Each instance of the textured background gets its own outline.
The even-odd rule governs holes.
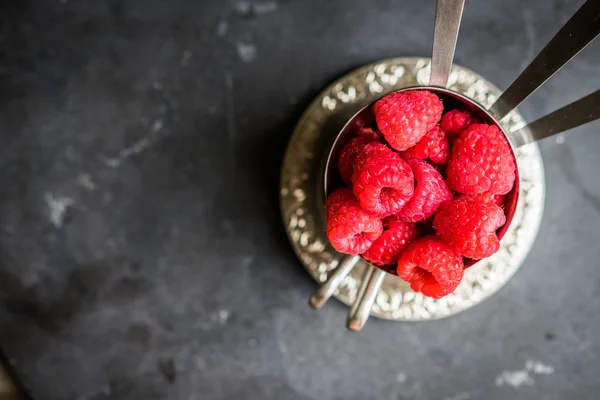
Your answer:
[[[296,120],[310,101],[328,82],[363,64],[392,56],[428,56],[431,48],[434,1],[334,0],[327,1],[57,0],[1,1],[0,7],[0,344],[29,392],[38,399],[178,399],[507,399],[594,399],[599,391],[600,272],[599,268],[600,198],[598,123],[563,138],[551,139],[541,145],[547,172],[547,208],[539,237],[524,267],[506,287],[478,307],[444,321],[410,324],[371,320],[360,334],[344,330],[346,308],[334,300],[318,313],[307,307],[307,297],[316,286],[292,254],[279,219],[276,185],[284,147]],[[504,88],[583,2],[550,0],[468,0],[455,59]],[[600,87],[600,41],[589,47],[521,108],[532,119]]]

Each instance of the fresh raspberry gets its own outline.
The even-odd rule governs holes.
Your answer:
[[[473,123],[471,115],[467,112],[456,109],[450,111],[443,115],[441,121],[440,125],[443,130],[447,132],[448,137],[453,139]]]
[[[417,238],[418,234],[418,229],[416,224],[404,222],[395,216],[390,216],[383,220],[384,231],[379,238],[375,240],[373,245],[361,256],[366,260],[375,265],[380,266],[395,264],[397,261],[401,251],[405,248],[408,243]]]
[[[414,180],[413,173],[409,165],[396,153],[389,149],[385,144],[371,143],[365,146],[355,162],[353,176],[353,191],[363,209],[372,215],[382,218],[396,213],[403,207],[413,194],[414,190]]]
[[[486,195],[478,195],[476,196],[463,196],[441,206],[433,221],[433,225],[438,235],[451,247],[463,256],[474,259],[480,259],[488,257],[498,251],[500,244],[495,230],[505,224],[506,218],[502,208],[496,205],[493,199]]]
[[[453,195],[447,184],[441,175],[434,167],[423,161],[414,159],[407,162],[412,169],[416,182],[416,186],[413,195],[405,206],[396,215],[405,222],[417,222],[428,218],[434,214],[442,203],[447,201],[452,200]]]
[[[358,155],[365,145],[371,142],[383,142],[383,137],[380,133],[369,127],[363,126],[356,127],[356,133],[358,136],[350,140],[341,150],[338,157],[338,170],[343,180],[348,186],[353,186],[351,181],[353,172],[353,166],[357,159]]]
[[[405,150],[413,146],[430,130],[435,126],[440,119],[443,108],[441,101],[435,94],[425,90],[413,90],[402,92],[392,93],[377,101],[373,107],[378,127],[391,147],[399,151]]]
[[[338,170],[345,184],[352,187],[352,177],[354,165],[358,156],[366,144],[370,143],[371,141],[368,137],[360,136],[352,139],[343,147],[338,156]]]
[[[496,125],[476,124],[469,127],[461,133],[454,143],[446,169],[447,179],[450,188],[461,193],[470,194],[477,194],[488,192],[495,194],[506,194],[512,189],[515,178],[515,161],[507,140]]]
[[[446,164],[449,157],[449,143],[444,131],[439,126],[435,126],[434,128],[427,132],[415,146],[401,153],[402,159],[425,159],[429,158],[432,162],[439,164]],[[408,152],[408,155],[403,154]]]
[[[411,243],[401,252],[397,266],[397,275],[410,284],[411,289],[435,299],[439,299],[453,292],[460,283],[463,276],[464,265],[461,257],[446,244],[434,235],[419,238]]]
[[[361,209],[358,202],[350,189],[343,188],[336,191],[329,196],[325,205],[327,222],[327,236],[333,247],[338,251],[342,253],[353,254],[361,254],[368,250],[374,241],[381,235],[383,228],[381,220],[371,216]]]

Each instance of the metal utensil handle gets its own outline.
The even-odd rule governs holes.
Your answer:
[[[464,6],[465,0],[437,0],[432,55],[430,79],[429,86],[435,86],[446,87],[452,64],[460,25]]]
[[[534,121],[526,126],[531,130],[532,138],[525,135],[519,135],[519,130],[510,133],[511,138],[515,139],[513,142],[517,147],[531,142],[540,140],[569,130],[595,120],[600,119],[600,89],[590,94]]]
[[[386,274],[384,271],[369,265],[365,274],[360,288],[358,292],[357,297],[351,307],[348,315],[347,324],[348,329],[355,331],[359,331],[365,324],[369,317],[371,309],[375,301],[378,292],[382,284]]]
[[[350,256],[344,258],[325,283],[320,286],[310,298],[310,304],[316,309],[320,309],[335,292],[345,278],[355,266],[360,259],[360,256]]]
[[[500,120],[516,107],[543,84],[600,34],[600,0],[588,0],[570,19],[535,58],[504,92],[490,108],[495,117]]]

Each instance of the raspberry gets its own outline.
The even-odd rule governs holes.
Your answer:
[[[414,159],[408,161],[409,166],[411,167],[416,181],[416,186],[413,195],[405,206],[396,215],[405,222],[417,222],[428,218],[434,214],[442,203],[446,201],[452,200],[452,193],[442,176],[434,167],[423,161]]]
[[[446,244],[434,235],[419,238],[411,243],[401,252],[397,266],[397,275],[410,284],[411,289],[435,299],[439,299],[453,292],[460,283],[463,276],[464,265],[461,257]]]
[[[352,186],[352,177],[354,165],[358,156],[366,144],[370,143],[371,141],[368,137],[360,136],[352,139],[343,147],[338,156],[338,170],[342,178],[346,185]]]
[[[415,146],[408,150],[402,153],[408,153],[408,156],[401,154],[402,158],[407,159],[425,159],[429,158],[432,162],[439,164],[446,164],[449,157],[449,143],[444,131],[439,126],[435,126],[434,128],[427,132]]]
[[[380,266],[390,265],[396,263],[401,251],[405,248],[408,243],[417,238],[418,234],[418,229],[415,224],[404,222],[395,216],[390,216],[383,220],[384,231],[379,238],[375,240],[373,245],[361,256],[366,260],[375,265]]]
[[[446,170],[448,183],[451,189],[466,194],[478,194],[486,192],[493,194],[506,194],[512,189],[515,178],[515,161],[507,140],[496,125],[476,124],[469,127],[459,135],[454,144]]]
[[[378,132],[371,128],[364,126],[359,126],[356,130],[357,137],[350,140],[341,150],[338,157],[338,169],[343,180],[348,186],[352,186],[352,182],[351,182],[353,170],[353,166],[359,153],[365,145],[371,142],[383,142],[383,136]]]
[[[470,113],[456,109],[450,111],[443,115],[440,125],[443,130],[447,132],[449,138],[453,139],[473,123]]]
[[[371,216],[361,209],[351,190],[343,188],[336,191],[329,196],[325,205],[327,222],[327,235],[329,240],[334,248],[341,253],[354,254],[359,254],[364,253],[381,234],[383,230],[382,222],[378,219]]]
[[[425,90],[413,90],[402,92],[392,93],[377,101],[373,107],[378,127],[391,147],[399,151],[405,150],[413,146],[430,130],[435,126],[440,119],[443,108],[441,101],[435,94]]]
[[[439,209],[433,221],[433,225],[438,235],[451,247],[456,251],[466,257],[474,259],[482,259],[490,256],[498,250],[500,245],[495,231],[506,223],[506,218],[502,208],[496,205],[493,198],[486,195],[477,196],[464,196],[442,205]]]
[[[413,173],[409,165],[396,153],[383,144],[371,143],[365,146],[359,156],[354,166],[353,179],[353,191],[363,209],[373,215],[381,218],[398,212],[407,202],[414,193],[414,180]]]

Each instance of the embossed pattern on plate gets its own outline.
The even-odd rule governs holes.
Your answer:
[[[343,125],[356,111],[390,91],[413,86],[425,85],[429,82],[430,59],[420,58],[395,58],[371,64],[349,73],[325,89],[312,103],[298,122],[288,145],[281,171],[280,202],[283,221],[291,243],[299,259],[317,282],[323,283],[345,256],[335,251],[328,242],[325,232],[323,183],[324,159],[333,140]],[[536,143],[517,148],[516,153],[521,181],[520,194],[514,219],[510,228],[502,240],[500,250],[491,257],[478,263],[466,270],[463,281],[454,293],[440,300],[433,300],[413,291],[398,277],[387,274],[371,311],[371,316],[400,321],[413,321],[439,319],[472,307],[497,291],[513,276],[524,260],[532,246],[540,225],[544,206],[545,188],[543,163]],[[487,107],[494,103],[501,91],[486,80],[468,69],[454,65],[447,86]],[[348,306],[354,302],[367,264],[362,259],[344,280],[334,296]],[[502,123],[507,132],[516,131],[525,125],[522,117],[516,109]],[[530,131],[523,129],[518,134],[531,135]]]

